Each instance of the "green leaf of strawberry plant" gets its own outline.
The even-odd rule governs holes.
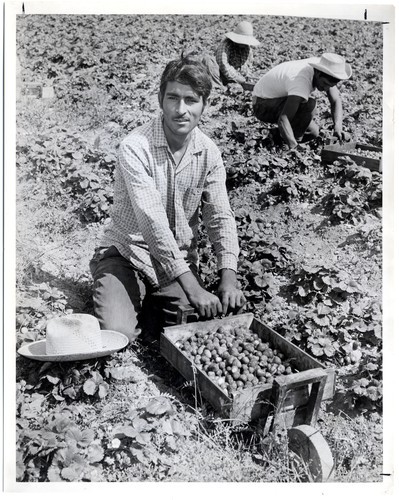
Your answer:
[[[144,454],[143,451],[137,448],[131,447],[130,450],[131,454],[135,457],[136,460],[144,465],[148,465],[150,461],[149,460]]]
[[[90,445],[93,441],[95,437],[95,432],[91,429],[84,429],[81,433],[81,437],[77,444],[81,447],[86,447]]]
[[[75,463],[61,470],[61,474],[62,478],[67,480],[71,482],[74,482],[79,480],[84,472],[84,465]]]
[[[320,316],[327,315],[331,313],[332,312],[330,307],[328,307],[324,304],[323,303],[319,303],[317,306],[317,314]]]
[[[162,431],[167,434],[171,435],[173,434],[173,430],[171,420],[167,419],[164,419],[162,422]]]
[[[375,371],[379,369],[379,365],[369,362],[371,363],[368,363],[363,367],[367,370],[371,371]]]
[[[382,391],[380,391],[378,387],[372,386],[373,387],[368,387],[366,390],[366,394],[368,398],[372,401],[378,401],[382,396]]]
[[[140,432],[148,429],[150,427],[149,426],[148,422],[144,419],[139,417],[136,417],[132,419],[132,425],[136,431]]]
[[[126,425],[127,426],[121,426],[116,428],[114,431],[113,435],[118,438],[122,438],[127,437],[135,439],[139,433],[139,431],[134,428],[134,427]]]
[[[109,387],[109,385],[105,382],[101,382],[98,387],[98,395],[100,399],[102,399],[106,397],[108,393]]]
[[[313,320],[317,325],[322,326],[328,326],[330,323],[329,317],[327,316],[319,316],[315,314],[315,315],[312,316]]]
[[[88,447],[87,454],[87,459],[90,464],[97,463],[102,461],[104,457],[104,451],[101,445],[97,443],[93,443]]]
[[[50,375],[46,375],[45,377],[48,381],[54,385],[58,384],[60,381],[61,380],[57,377],[54,377]]]
[[[116,380],[123,380],[131,382],[135,382],[142,379],[142,375],[140,375],[136,367],[132,366],[122,366],[118,367],[115,367],[108,369],[108,372],[111,377]]]
[[[74,443],[78,443],[82,438],[82,432],[78,427],[74,425],[75,426],[71,427],[66,431],[65,436],[68,440],[69,441],[73,441]]]
[[[144,446],[146,446],[151,440],[151,433],[141,432],[136,434],[136,442]]]
[[[263,275],[259,275],[254,278],[254,280],[256,284],[259,288],[265,288],[271,284],[273,283],[273,279],[271,275],[268,273],[264,273]]]
[[[311,347],[311,351],[316,357],[320,357],[323,356],[324,352],[324,349],[318,345],[312,345]]]
[[[59,467],[52,465],[51,464],[47,471],[47,479],[51,482],[60,482],[64,479],[61,476],[61,470]]]
[[[323,350],[325,355],[328,357],[331,357],[335,355],[336,351],[336,349],[332,346],[325,346]]]
[[[63,395],[67,396],[71,399],[73,399],[73,400],[77,398],[77,392],[75,388],[73,387],[69,387],[65,389],[62,392]]]
[[[63,401],[66,399],[58,393],[59,389],[57,386],[53,388],[52,393],[52,397],[58,401]]]
[[[178,448],[175,438],[171,435],[168,435],[165,439],[165,441],[169,449],[175,452]]]
[[[189,430],[183,426],[181,422],[173,418],[170,422],[171,424],[172,431],[175,436],[189,436],[190,434]]]
[[[298,292],[299,296],[304,297],[306,297],[307,296],[309,292],[305,290],[302,286],[299,286],[298,288]]]
[[[53,425],[54,429],[59,433],[65,432],[71,425],[71,420],[67,417],[60,415],[62,416],[56,416],[54,420]]]
[[[173,407],[168,399],[162,396],[154,398],[150,400],[145,409],[149,414],[155,415],[159,415],[168,414],[170,415],[174,413]]]

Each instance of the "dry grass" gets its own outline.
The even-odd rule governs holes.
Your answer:
[[[335,472],[334,476],[336,482],[377,482],[382,481],[383,463],[382,419],[376,415],[374,419],[366,418],[361,415],[351,417],[342,412],[337,415],[331,413],[323,412],[322,416],[321,427],[324,436],[328,442],[334,458],[335,466]]]

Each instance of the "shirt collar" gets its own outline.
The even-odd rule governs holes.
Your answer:
[[[154,120],[154,142],[156,147],[164,147],[168,148],[168,144],[163,128],[163,116],[161,112]],[[192,132],[188,148],[190,149],[192,153],[199,153],[205,149],[205,144],[202,139],[202,135],[197,126]]]

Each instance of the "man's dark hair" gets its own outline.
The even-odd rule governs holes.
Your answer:
[[[179,59],[170,61],[166,66],[161,77],[160,89],[161,99],[161,103],[163,100],[167,84],[169,81],[175,81],[184,85],[189,85],[198,95],[202,97],[204,103],[208,98],[212,88],[212,79],[206,66],[200,61],[189,55],[182,55]]]
[[[341,80],[334,77],[320,70],[317,70],[321,76],[328,80],[335,85],[341,81]]]

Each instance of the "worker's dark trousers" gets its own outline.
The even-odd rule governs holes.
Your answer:
[[[163,327],[176,324],[177,320],[177,313],[179,305],[185,306],[190,305],[187,297],[178,282],[174,281],[170,285],[156,289],[140,277],[129,261],[122,256],[114,246],[107,248],[98,248],[90,262],[90,268],[94,281],[93,298],[94,312],[100,323],[101,329],[117,331],[123,333],[132,341],[143,332],[146,335],[157,336]]]

